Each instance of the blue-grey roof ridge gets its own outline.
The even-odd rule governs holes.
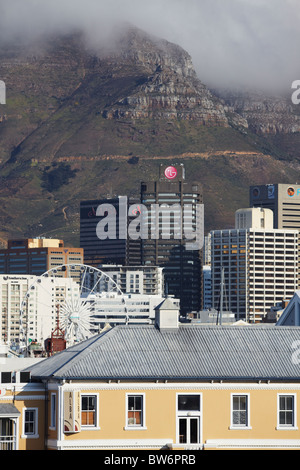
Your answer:
[[[222,326],[210,325],[182,325],[176,330],[161,331],[152,325],[130,325],[118,326],[68,349],[25,370],[30,370],[33,378],[48,378],[80,380],[106,380],[110,379],[129,380],[147,380],[158,379],[181,380],[294,380],[300,380],[300,365],[292,360],[295,342],[300,340],[300,327],[260,325],[226,325]]]
[[[48,358],[49,362],[52,359],[53,362],[59,358],[58,354],[66,356],[68,354],[72,354],[68,359],[64,361],[64,366],[68,365],[71,366],[72,362],[76,360],[77,356],[80,354],[81,358],[84,357],[85,353],[88,354],[89,349],[94,342],[99,340],[100,336],[103,342],[105,340],[104,336],[110,330],[107,330],[102,333],[98,335],[93,336],[86,340],[78,343],[65,350],[61,351],[58,353]],[[56,371],[55,369],[52,373],[52,375],[55,375]],[[61,369],[59,366],[57,370]]]

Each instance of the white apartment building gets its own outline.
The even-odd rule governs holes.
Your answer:
[[[273,215],[271,209],[253,208],[251,209],[241,209],[236,212],[236,218],[235,229],[229,230],[217,230],[211,232],[212,286],[212,299],[214,308],[218,307],[220,293],[222,268],[224,269],[223,298],[229,310],[236,314],[236,320],[243,319],[249,322],[260,322],[264,317],[270,308],[279,302],[291,299],[297,289],[298,281],[298,230],[280,229],[273,229]]]
[[[0,339],[5,343],[17,349],[20,341],[20,335],[25,335],[28,341],[34,341],[43,345],[45,340],[51,336],[51,331],[56,328],[57,312],[57,305],[80,296],[79,291],[79,286],[72,278],[52,278],[40,277],[32,275],[0,275],[1,324],[0,325]]]
[[[98,266],[99,270],[105,273],[108,277],[104,277],[98,281],[93,272],[87,272],[85,278],[85,285],[95,292],[101,292],[110,290],[112,286],[108,278],[109,277],[119,288],[124,293],[132,293],[146,295],[153,295],[164,296],[164,283],[163,268],[155,266],[128,266],[103,264]]]
[[[115,292],[105,292],[107,293],[89,295],[87,302],[90,304],[90,314],[91,332],[95,334],[109,324],[111,327],[122,324],[149,324],[154,323],[155,317],[155,308],[167,299],[159,295],[135,294],[128,294],[120,295]],[[175,308],[179,310],[180,303],[179,300],[172,297],[167,298],[174,304]]]

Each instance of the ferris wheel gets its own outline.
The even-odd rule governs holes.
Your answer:
[[[64,264],[51,269],[34,279],[27,291],[21,303],[20,310],[20,350],[26,350],[32,341],[42,341],[47,339],[57,324],[64,333],[67,347],[84,340],[98,333],[100,329],[97,319],[97,313],[103,310],[101,302],[111,296],[117,304],[118,314],[124,318],[128,319],[125,297],[117,284],[109,275],[97,268],[82,264]]]

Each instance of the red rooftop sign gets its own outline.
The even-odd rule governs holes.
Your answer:
[[[170,166],[166,168],[164,173],[166,177],[166,178],[170,179],[174,179],[177,175],[177,169],[175,168],[176,167]]]

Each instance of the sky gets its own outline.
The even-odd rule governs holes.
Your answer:
[[[120,22],[127,22],[157,36],[180,45],[191,55],[195,69],[202,82],[212,87],[228,87],[237,85],[260,88],[266,90],[278,90],[288,93],[294,80],[300,79],[300,0],[67,0],[0,0],[0,41],[14,36],[35,37],[44,32],[65,32],[76,28],[84,29],[95,44],[109,41],[110,35],[116,31]]]

